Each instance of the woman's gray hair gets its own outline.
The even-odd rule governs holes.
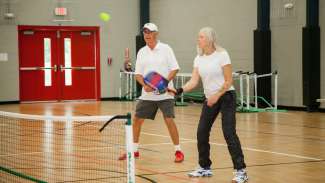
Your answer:
[[[208,42],[209,46],[214,47],[216,50],[217,46],[217,35],[213,28],[209,27],[204,27],[200,29],[199,33],[200,33],[204,34]],[[197,45],[197,51],[198,55],[202,56],[204,53],[204,51],[201,47],[200,49]]]

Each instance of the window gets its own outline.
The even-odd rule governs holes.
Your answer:
[[[71,60],[71,39],[69,38],[64,38],[64,47],[65,57],[64,55],[65,61],[65,69],[66,67],[65,72],[65,85],[67,86],[71,86],[72,84],[72,77]]]
[[[45,86],[50,86],[52,85],[52,81],[51,62],[51,39],[49,38],[44,38],[44,63],[45,73],[44,71],[45,77],[44,81]]]

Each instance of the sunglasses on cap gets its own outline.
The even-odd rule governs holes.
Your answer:
[[[145,34],[149,34],[153,32],[157,32],[155,31],[150,31],[149,29],[145,28],[141,31]]]

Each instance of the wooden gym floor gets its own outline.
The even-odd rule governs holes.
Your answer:
[[[245,157],[249,179],[249,183],[300,183],[325,182],[325,113],[309,113],[303,112],[289,111],[287,112],[237,113],[237,132],[240,138]],[[185,161],[179,164],[173,163],[174,155],[174,148],[169,137],[167,130],[160,112],[154,121],[147,120],[143,125],[140,141],[140,159],[136,159],[136,183],[142,183],[152,182],[171,183],[229,183],[232,177],[232,166],[230,158],[221,130],[220,115],[215,123],[210,137],[212,166],[214,176],[207,178],[188,178],[187,173],[195,169],[197,165],[196,132],[197,125],[201,109],[201,104],[191,104],[186,107],[176,107],[176,121],[179,131],[181,139],[181,146],[185,154]],[[106,101],[104,102],[71,102],[0,105],[0,111],[6,111],[30,114],[45,114],[49,112],[54,115],[65,115],[68,111],[75,115],[109,115],[124,114],[127,112],[134,112],[136,102],[118,102]]]

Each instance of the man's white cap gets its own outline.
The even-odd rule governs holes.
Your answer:
[[[152,32],[158,32],[158,27],[153,23],[146,23],[143,27],[143,29],[147,29],[151,31]]]

